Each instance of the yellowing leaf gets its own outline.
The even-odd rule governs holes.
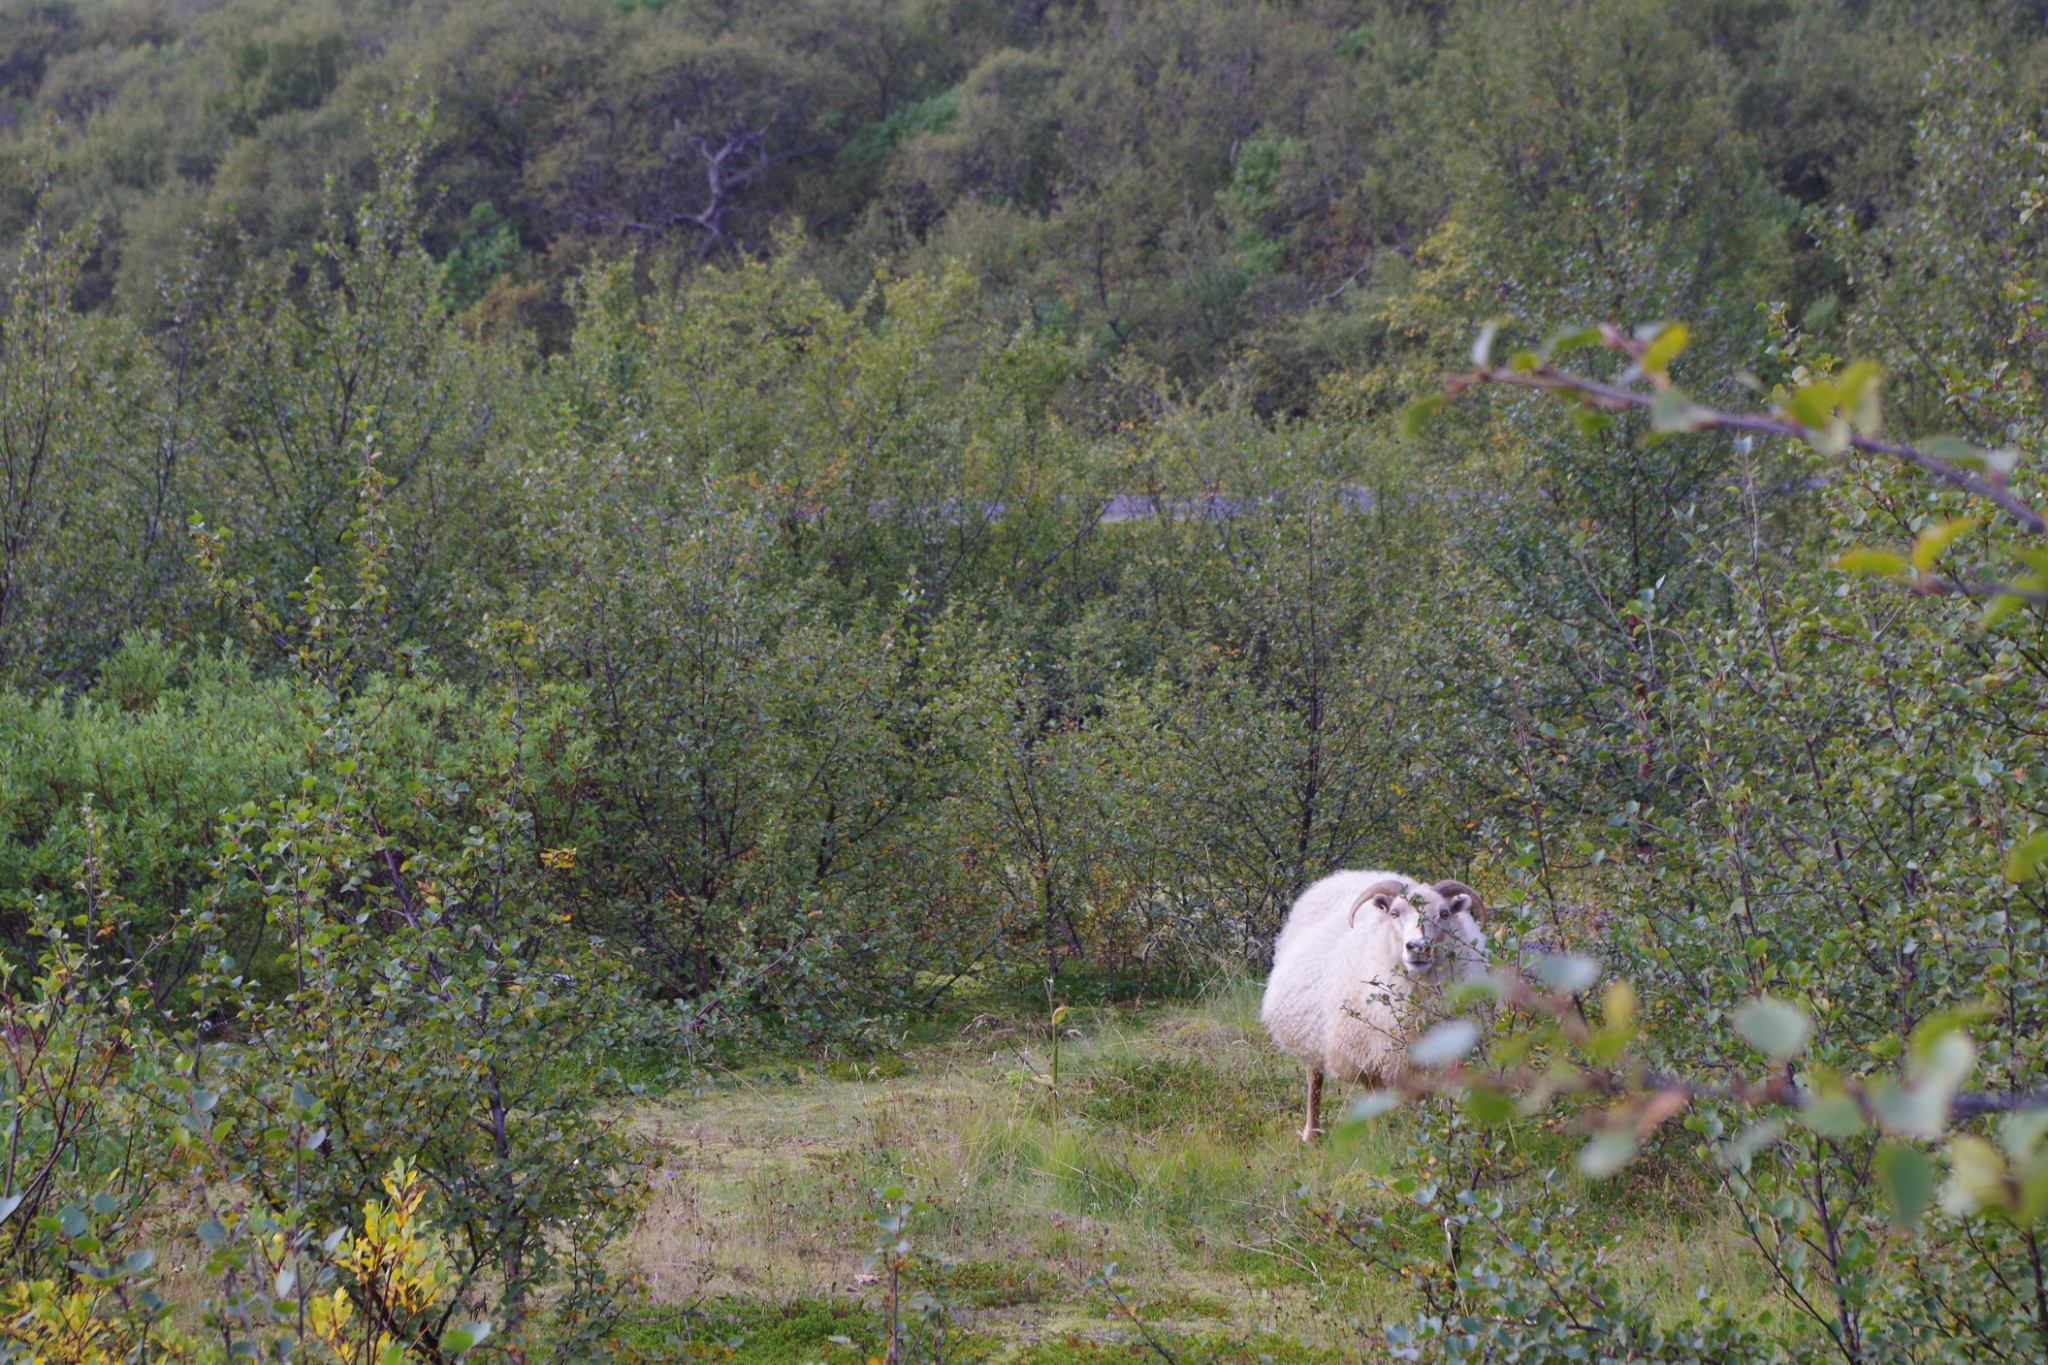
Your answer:
[[[1879,577],[1895,577],[1905,574],[1909,566],[1905,558],[1893,552],[1859,546],[1845,551],[1836,557],[1834,564],[1836,568],[1848,573]]]
[[[1785,405],[1788,415],[1795,421],[1817,432],[1825,431],[1831,423],[1836,403],[1836,391],[1832,384],[1822,381],[1799,386],[1790,396]]]
[[[1624,1029],[1632,1027],[1636,1011],[1637,995],[1633,985],[1626,980],[1616,979],[1610,983],[1603,997],[1603,1021],[1608,1028]]]
[[[2020,885],[2033,880],[2041,875],[2043,862],[2048,860],[2048,829],[2036,832],[2009,850],[2004,865],[2004,875],[2007,880]]]
[[[1959,518],[1943,522],[1931,524],[1922,530],[1915,539],[1911,557],[1913,568],[1924,573],[1932,569],[1950,545],[1977,525],[1976,518]]]
[[[1671,323],[1660,330],[1646,351],[1641,363],[1642,369],[1649,373],[1660,374],[1668,370],[1670,364],[1685,348],[1689,340],[1689,328],[1683,323]]]
[[[1875,433],[1881,428],[1880,382],[1883,370],[1873,362],[1859,361],[1848,366],[1836,382],[1836,401],[1856,430],[1866,435]]]
[[[1980,1136],[1967,1135],[1955,1138],[1949,1145],[1951,1180],[1943,1200],[1945,1208],[1954,1213],[1971,1213],[1989,1209],[2003,1210],[2013,1203],[2013,1192],[2008,1182],[2005,1162],[1993,1146]]]
[[[1995,595],[1986,606],[1979,619],[1978,626],[1979,630],[1988,630],[2002,622],[2024,605],[2024,599],[2010,593]]]
[[[1400,425],[1404,435],[1412,437],[1418,435],[1424,426],[1442,409],[1446,400],[1442,394],[1434,394],[1413,400],[1404,406],[1401,412]]]

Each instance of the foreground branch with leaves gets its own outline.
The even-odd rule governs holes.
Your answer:
[[[1986,448],[1959,437],[1945,435],[1919,445],[1881,438],[1880,367],[1859,361],[1828,377],[1812,377],[1771,391],[1766,412],[1732,412],[1697,403],[1671,380],[1670,369],[1691,338],[1683,322],[1628,329],[1609,323],[1561,332],[1535,348],[1516,349],[1505,368],[1491,363],[1500,322],[1483,328],[1472,349],[1472,369],[1444,374],[1442,393],[1413,400],[1403,411],[1403,427],[1413,435],[1449,401],[1489,386],[1542,391],[1566,401],[1571,422],[1585,436],[1606,429],[1614,412],[1645,412],[1655,435],[1720,431],[1800,442],[1823,457],[1851,451],[1897,461],[1987,504],[2039,544],[2008,549],[2024,563],[2027,573],[2003,582],[1939,571],[1941,561],[1959,539],[1979,526],[1980,518],[1962,517],[1929,524],[1915,539],[1909,553],[1857,548],[1840,555],[1838,565],[1851,572],[1904,580],[1918,592],[1955,594],[1987,600],[1984,624],[1993,625],[2021,604],[2048,605],[2048,519],[2008,486],[2021,454],[2011,447]],[[1626,361],[1618,374],[1608,380],[1558,367],[1558,358],[1588,348],[1602,348]],[[1744,376],[1752,389],[1763,387],[1751,376]]]
[[[1754,550],[1722,569],[1755,636],[1687,634],[1644,593],[1626,618],[1640,637],[1691,650],[1697,675],[1653,729],[1667,790],[1617,805],[1607,823],[1630,837],[1612,883],[1645,903],[1607,912],[1645,935],[1643,942],[1592,932],[1582,954],[1551,955],[1452,989],[1450,1006],[1494,1011],[1490,1032],[1468,1015],[1444,1020],[1415,1042],[1403,1081],[1353,1104],[1354,1123],[1432,1096],[1421,1111],[1472,1172],[1426,1273],[1434,1310],[1395,1341],[1409,1358],[1483,1358],[1480,1341],[1532,1350],[1556,1313],[1569,1339],[1598,1341],[1600,1358],[1915,1359],[2023,1358],[2048,1343],[2048,1285],[2040,1244],[2048,1223],[2048,1100],[2036,1004],[2045,828],[2037,829],[2045,770],[2030,726],[1979,731],[1983,745],[1952,756],[1975,767],[1977,803],[1932,804],[1916,818],[1962,833],[1975,861],[1933,875],[1917,862],[1888,884],[1862,881],[1856,866],[1901,836],[1866,815],[1928,760],[1884,751],[1831,716],[1843,681],[1795,666],[1812,641],[1864,646],[1847,656],[1893,730],[1902,712],[2005,683],[1997,660],[2035,658],[2048,579],[2048,531],[2018,452],[1946,438],[1915,445],[1881,436],[1880,373],[1874,364],[1793,368],[1749,413],[1697,403],[1671,376],[1689,338],[1684,325],[1576,328],[1494,364],[1501,324],[1488,324],[1463,369],[1406,412],[1412,433],[1454,401],[1495,389],[1553,398],[1579,441],[1633,440],[1639,450],[1732,432],[1741,460],[1774,459],[1778,488],[1851,489],[1856,531],[1892,527],[1910,542],[1898,552],[1852,542],[1831,555],[1834,591],[1769,581]],[[1585,1138],[1575,1164],[1586,1178],[1617,1178],[1646,1156],[1694,1141],[1739,1228],[1806,1332],[1761,1332],[1739,1306],[1705,1304],[1683,1330],[1669,1333],[1615,1282],[1558,1249],[1559,1220],[1493,1191],[1506,1133],[1562,1109]],[[1943,619],[1927,644],[1865,642],[1843,624],[1855,590],[1840,574],[1898,584],[1926,601],[1881,607],[1892,637],[1956,599],[1981,604],[1968,620]],[[1788,859],[1845,889],[1800,922],[1759,910],[1771,862]],[[1780,742],[1806,788],[1781,809],[1760,798],[1777,776],[1763,755]],[[1715,962],[1663,935],[1706,935],[1707,914],[1727,919],[1732,957]],[[1318,1211],[1340,1236],[1399,1231],[1385,1216]],[[1666,912],[1658,900],[1713,891],[1732,864],[1727,901]],[[1612,357],[1610,374],[1576,372],[1559,364],[1574,351]],[[1405,1178],[1386,1188],[1428,1206],[1446,1191]],[[1900,996],[1896,1014],[1863,995],[1889,981]],[[1953,1295],[1976,1296],[1982,1309],[1951,1313]],[[1947,966],[1958,949],[1980,965],[1974,974]],[[1509,405],[1492,420],[1545,419]],[[1838,770],[1847,809],[1828,804]],[[1752,849],[1751,826],[1780,837]],[[1773,738],[1751,738],[1749,710]]]

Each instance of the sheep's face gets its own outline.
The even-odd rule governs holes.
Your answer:
[[[1446,977],[1456,974],[1462,965],[1468,969],[1484,968],[1486,960],[1486,937],[1478,922],[1479,907],[1476,897],[1461,884],[1449,883],[1441,887],[1418,886],[1410,893],[1416,902],[1417,929],[1406,941],[1405,963],[1413,974]]]
[[[1422,976],[1428,973],[1434,960],[1434,949],[1429,936],[1427,919],[1409,895],[1381,891],[1370,896],[1366,903],[1376,918],[1381,932],[1401,946],[1400,963],[1410,975]]]
[[[1420,977],[1430,975],[1437,962],[1438,945],[1432,930],[1431,918],[1404,900],[1407,910],[1400,924],[1403,947],[1403,966],[1410,975]]]

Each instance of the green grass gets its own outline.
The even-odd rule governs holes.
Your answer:
[[[1353,1353],[1311,1346],[1292,1338],[1261,1334],[1242,1339],[1216,1335],[1185,1335],[1168,1331],[1160,1335],[1160,1344],[1184,1362],[1217,1362],[1221,1365],[1314,1365],[1357,1358]],[[1143,1343],[1125,1337],[1099,1338],[1072,1333],[1026,1346],[1014,1358],[1017,1365],[1098,1365],[1147,1359],[1158,1360],[1157,1354]]]
[[[899,1184],[930,1211],[910,1232],[931,1286],[953,1308],[960,1358],[1039,1362],[1130,1357],[1133,1329],[1089,1278],[1113,1262],[1126,1296],[1183,1358],[1316,1360],[1366,1349],[1370,1323],[1414,1310],[1410,1286],[1334,1240],[1296,1197],[1393,1208],[1372,1181],[1403,1172],[1431,1176],[1410,1114],[1388,1115],[1352,1141],[1306,1148],[1297,1140],[1299,1072],[1273,1050],[1256,1022],[1257,986],[1240,981],[1192,1000],[1151,1007],[1076,1007],[1065,1022],[1059,1094],[1033,1079],[1050,1069],[1043,1012],[1026,1001],[920,1027],[920,1037],[891,1065],[781,1061],[720,1074],[712,1084],[642,1102],[630,1119],[650,1158],[647,1212],[617,1255],[643,1276],[655,1303],[753,1323],[735,1359],[849,1361],[878,1322],[881,1282],[863,1270],[883,1187]],[[1625,1186],[1567,1189],[1589,1226],[1616,1240],[1605,1256],[1628,1284],[1677,1317],[1700,1287],[1741,1302],[1761,1299],[1762,1284],[1690,1168],[1675,1162]],[[1529,1125],[1511,1135],[1518,1166],[1568,1166],[1579,1138]],[[678,1336],[697,1354],[724,1340],[717,1327]]]
[[[801,1365],[805,1361],[858,1360],[879,1349],[885,1333],[881,1316],[861,1303],[795,1299],[773,1305],[738,1300],[714,1302],[688,1311],[656,1315],[627,1329],[627,1343],[655,1359],[724,1361],[737,1365]]]
[[[971,1260],[956,1264],[939,1264],[930,1274],[930,1287],[950,1305],[983,1309],[1006,1308],[1042,1302],[1058,1297],[1064,1287],[1032,1265],[988,1260]]]

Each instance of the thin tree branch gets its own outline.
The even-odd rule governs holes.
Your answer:
[[[1546,366],[1520,370],[1481,366],[1467,372],[1443,374],[1444,393],[1454,397],[1483,384],[1577,394],[1596,406],[1611,409],[1650,409],[1656,405],[1658,394],[1594,379]],[[1969,471],[1908,444],[1851,433],[1846,444],[1862,452],[1889,457],[1922,470],[1962,490],[1994,504],[2025,529],[2036,535],[2048,535],[2048,519],[2010,492]],[[1688,425],[1695,429],[1717,429],[1780,437],[1817,445],[1824,435],[1801,423],[1767,414],[1733,414],[1695,404],[1687,409]]]

